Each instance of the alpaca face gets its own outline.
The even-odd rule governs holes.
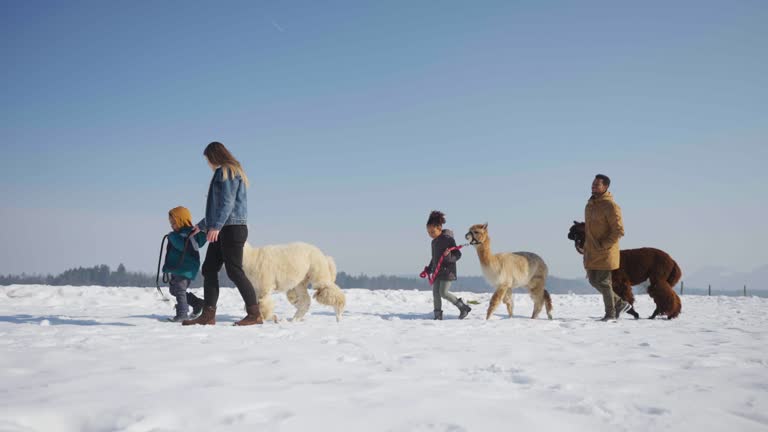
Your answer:
[[[488,224],[477,224],[470,227],[469,230],[465,236],[465,239],[469,241],[471,245],[476,246],[483,243],[487,240],[488,236],[487,228]]]
[[[574,221],[574,222],[569,231],[568,235],[568,239],[573,240],[575,244],[576,249],[582,253],[583,253],[584,244],[585,240],[585,222],[580,222]]]

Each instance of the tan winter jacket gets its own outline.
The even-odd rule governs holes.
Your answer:
[[[623,236],[624,232],[621,209],[614,201],[610,192],[606,192],[603,196],[590,198],[585,209],[586,235],[584,247],[584,267],[588,270],[613,270],[619,268],[620,260],[619,238]]]

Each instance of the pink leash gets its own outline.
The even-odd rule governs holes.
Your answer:
[[[439,273],[445,255],[441,255],[441,256],[438,262],[435,270],[432,275],[429,275],[426,270],[422,271],[419,276],[422,278],[427,278],[430,285],[434,285],[433,284],[436,278]],[[470,244],[463,244],[453,247],[449,248],[448,251],[460,250],[462,248]]]

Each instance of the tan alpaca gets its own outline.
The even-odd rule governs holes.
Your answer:
[[[476,248],[483,273],[485,278],[495,289],[487,311],[486,319],[490,318],[500,302],[504,302],[511,318],[513,314],[513,299],[512,290],[521,287],[527,288],[534,303],[531,319],[536,319],[545,304],[548,318],[552,319],[552,305],[550,296],[545,287],[548,270],[547,266],[541,257],[533,253],[523,252],[491,254],[491,243],[486,224],[472,225],[465,237]]]

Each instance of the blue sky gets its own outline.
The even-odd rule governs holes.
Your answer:
[[[225,143],[243,164],[253,183],[249,193],[250,242],[256,245],[300,240],[314,243],[336,258],[340,271],[416,275],[429,259],[429,240],[423,227],[431,209],[445,210],[449,226],[463,236],[470,224],[488,222],[496,251],[530,250],[543,256],[556,276],[581,277],[581,262],[565,236],[572,220],[581,218],[594,173],[611,175],[613,192],[624,213],[626,230],[622,248],[651,246],[667,250],[687,272],[714,265],[745,272],[766,263],[768,155],[768,4],[762,1],[596,2],[358,2],[43,2],[4,1],[0,6],[1,101],[0,216],[0,273],[59,272],[71,266],[125,263],[129,269],[153,271],[169,208],[186,204],[196,217],[202,216],[210,173],[201,153],[212,139]],[[480,274],[476,256],[469,250],[459,267],[460,274]]]

